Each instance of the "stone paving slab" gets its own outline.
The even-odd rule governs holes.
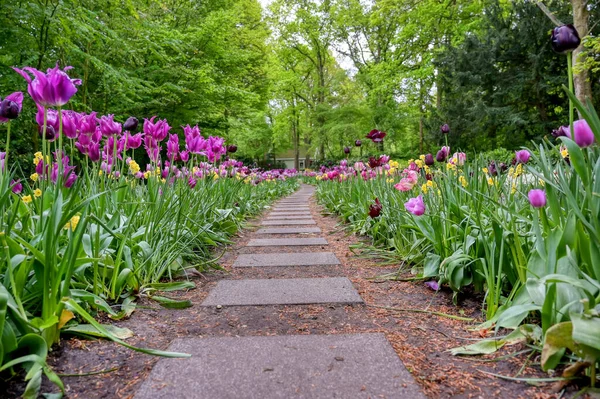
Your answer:
[[[283,227],[279,228],[275,227],[268,228],[263,228],[256,231],[257,234],[291,234],[312,233],[320,233],[321,229],[317,227]]]
[[[306,220],[266,220],[261,223],[261,225],[269,226],[274,225],[284,226],[299,225],[316,225],[316,223],[313,219],[308,220],[304,219]]]
[[[297,220],[308,219],[312,219],[312,215],[278,215],[270,216],[270,215],[265,218],[265,220]]]
[[[314,252],[312,253],[279,253],[257,254],[243,254],[239,255],[233,265],[233,267],[260,267],[283,266],[307,266],[330,265],[337,265],[341,263],[333,252]]]
[[[325,245],[329,245],[326,239],[318,237],[319,238],[292,238],[270,239],[252,239],[248,242],[247,247],[275,246],[302,246]]]
[[[424,399],[424,395],[383,334],[379,333],[360,334],[263,336],[207,338],[176,338],[167,350],[193,354],[191,358],[183,359],[161,358],[135,395],[135,399],[168,399],[175,398],[188,399],[211,398],[281,399],[294,398],[391,398]]]
[[[327,278],[263,279],[239,280],[220,280],[200,306],[242,306],[265,305],[293,305],[304,304],[337,303],[345,304],[350,303],[363,303],[362,299],[347,277],[329,277]]]
[[[295,211],[310,211],[310,209],[309,207],[301,206],[289,206],[281,207],[277,206],[279,207],[274,207],[270,210],[275,211],[288,211],[286,212]]]
[[[269,213],[268,216],[311,216],[311,212],[309,211],[303,210],[305,211],[274,211]]]

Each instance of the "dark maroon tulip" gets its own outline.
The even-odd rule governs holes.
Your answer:
[[[378,199],[379,198],[375,198],[375,203],[370,205],[369,210],[369,216],[372,218],[376,218],[380,216],[382,209],[382,205]]]
[[[576,49],[580,44],[581,40],[577,31],[573,25],[567,24],[554,28],[551,35],[551,42],[553,50],[558,53],[565,53],[570,52]]]
[[[386,132],[381,131],[374,129],[370,131],[366,138],[370,139],[375,143],[381,143],[386,135]]]
[[[237,146],[235,145],[231,145],[227,146],[227,152],[231,153],[235,153],[237,150]]]
[[[378,158],[370,157],[368,163],[371,168],[375,168],[381,166],[381,158]]]
[[[492,161],[489,165],[488,167],[488,171],[490,175],[495,176],[499,175],[498,174],[498,173],[495,162]]]
[[[11,119],[15,119],[19,116],[20,108],[16,101],[12,101],[6,98],[0,103],[0,118]]]
[[[448,155],[446,151],[442,150],[441,150],[437,152],[436,156],[436,160],[439,162],[445,162],[446,160]]]
[[[505,173],[508,169],[508,165],[507,167],[506,163],[503,162],[499,164],[500,170],[501,173]]]
[[[517,164],[517,160],[516,157],[512,157],[514,158],[511,160],[511,165],[514,166]]]
[[[343,150],[345,154],[350,154],[350,150],[351,151],[350,147],[346,146],[345,146]]]
[[[358,147],[360,147],[362,145],[362,141],[360,140],[356,140],[355,142],[355,146]]]
[[[425,159],[424,161],[427,166],[431,166],[433,165],[435,161],[432,154],[427,154],[425,155]]]
[[[426,180],[431,181],[433,179],[433,175],[431,174],[426,174],[425,176]]]
[[[441,126],[440,129],[443,134],[448,134],[450,132],[450,128],[448,124],[445,124]]]
[[[571,129],[567,126],[562,126],[558,128],[553,130],[551,134],[552,134],[552,136],[556,138],[561,137],[568,137],[569,129]]]
[[[56,133],[55,128],[51,125],[47,125],[46,130],[46,140],[51,141],[53,141],[56,137]],[[39,133],[41,137],[43,134],[43,126],[40,126],[39,129]]]
[[[123,125],[123,128],[125,131],[134,132],[137,130],[139,122],[137,118],[136,118],[132,116],[127,119]]]

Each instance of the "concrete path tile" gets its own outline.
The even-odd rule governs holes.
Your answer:
[[[284,227],[280,228],[274,227],[269,228],[263,228],[256,231],[257,234],[291,234],[312,233],[320,233],[321,229],[317,227]]]
[[[256,254],[243,254],[239,255],[233,265],[233,267],[261,267],[284,266],[307,266],[330,265],[337,265],[341,263],[333,252],[313,252],[311,253],[278,253]]]
[[[311,219],[305,219],[301,220],[266,220],[261,223],[261,225],[270,226],[281,226],[302,225],[316,225],[315,221]]]
[[[136,394],[134,399],[164,399],[235,398],[256,399],[373,398],[389,398],[424,399],[424,395],[383,334],[377,333],[362,334],[267,336],[175,339],[167,350],[193,354],[189,359],[160,359]]]
[[[280,239],[253,239],[248,242],[247,246],[250,247],[273,246],[303,246],[324,245],[328,245],[327,239],[322,238],[282,238]]]

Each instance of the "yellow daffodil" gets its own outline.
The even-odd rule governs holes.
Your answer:
[[[75,230],[80,220],[80,216],[78,215],[76,215],[72,217],[69,222],[67,222],[63,228],[66,230],[71,229],[72,231]]]
[[[32,198],[31,195],[27,195],[22,197],[22,201],[26,204],[30,203],[32,202]]]
[[[30,179],[34,182],[37,182],[39,178],[39,175],[36,173],[34,173],[30,175]]]
[[[43,194],[42,193],[41,188],[40,190],[39,188],[34,190],[34,197],[38,198],[39,197]]]
[[[459,181],[462,186],[463,187],[467,187],[468,185],[468,183],[466,179],[462,174],[460,177],[459,175]]]

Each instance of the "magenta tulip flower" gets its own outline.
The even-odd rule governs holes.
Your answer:
[[[518,162],[524,164],[528,163],[529,160],[531,155],[529,151],[527,150],[520,150],[516,152],[515,157],[517,161]]]
[[[406,210],[411,213],[417,216],[422,216],[425,212],[425,205],[423,199],[421,195],[418,196],[414,198],[412,198],[404,204]]]
[[[12,119],[16,119],[19,115],[22,109],[23,93],[21,92],[15,92],[5,97],[5,99],[0,102],[0,123],[5,123]]]
[[[154,116],[150,119],[144,119],[143,130],[146,136],[150,136],[158,142],[163,141],[168,135],[171,128],[168,124],[166,119],[154,122],[156,116]]]
[[[12,180],[11,183],[12,188],[12,192],[16,194],[20,194],[23,190],[23,186],[20,180]]]
[[[532,206],[536,208],[541,208],[545,206],[547,201],[545,191],[540,189],[534,189],[529,191],[528,196],[529,201]]]
[[[62,131],[65,136],[70,139],[74,139],[78,137],[79,126],[81,119],[81,115],[73,111],[67,110],[62,112]]]
[[[595,140],[594,133],[589,125],[585,119],[581,119],[573,122],[573,128],[575,136],[575,141],[579,146],[583,148],[591,146]],[[569,130],[567,136],[570,137],[570,132]]]
[[[17,68],[12,68],[18,73],[25,78],[28,83],[28,91],[34,102],[44,107],[60,107],[68,103],[70,99],[77,91],[76,85],[81,85],[81,79],[71,79],[66,72],[73,67],[67,66],[61,71],[57,63],[54,69],[49,69],[44,73],[34,68],[26,67],[22,70]],[[32,80],[29,72],[33,75],[34,79]]]
[[[114,121],[114,114],[109,114],[111,115],[101,116],[99,126],[103,136],[107,137],[119,134],[121,134],[122,130],[122,125],[119,123]]]
[[[135,149],[140,147],[142,143],[142,134],[138,133],[134,135],[131,135],[128,131],[126,134],[126,150]]]
[[[167,142],[167,158],[173,161],[177,156],[179,152],[179,138],[177,134],[171,134],[170,136],[169,134],[169,139]]]

